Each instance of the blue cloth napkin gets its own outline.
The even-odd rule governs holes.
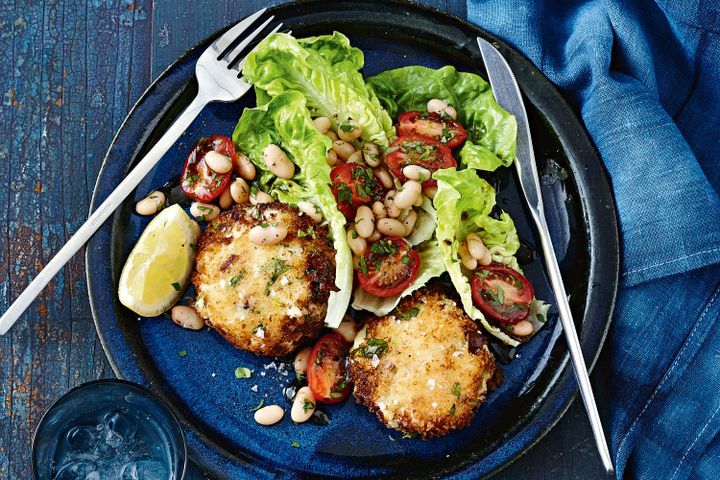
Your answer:
[[[581,116],[610,174],[620,217],[622,244],[622,276],[617,308],[602,361],[598,365],[594,379],[608,396],[601,399],[619,478],[659,479],[720,478],[720,197],[720,4],[717,0],[659,1],[560,1],[556,0],[490,1],[468,0],[468,18],[520,50],[556,84]]]

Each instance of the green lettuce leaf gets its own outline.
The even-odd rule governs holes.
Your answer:
[[[425,196],[423,202],[419,210],[416,210],[418,216],[416,222],[415,227],[410,235],[409,235],[404,239],[412,246],[414,246],[422,243],[433,237],[437,223],[437,215],[430,199]]]
[[[325,323],[331,327],[336,327],[342,321],[350,300],[353,278],[352,255],[347,242],[345,227],[346,219],[339,211],[334,197],[330,189],[330,168],[326,161],[326,153],[330,146],[330,139],[317,131],[306,106],[306,101],[302,94],[292,91],[278,94],[265,105],[252,109],[245,109],[233,133],[233,141],[240,150],[248,156],[262,173],[260,177],[275,198],[288,203],[296,203],[301,199],[309,199],[320,209],[332,235],[336,252],[336,274],[335,283],[338,290],[330,293]],[[270,142],[281,147],[298,168],[293,180],[281,180],[271,174],[265,179],[267,168],[264,164],[262,152]]]
[[[350,46],[347,38],[338,32],[331,36],[313,37],[299,41],[288,34],[273,34],[266,38],[248,55],[243,65],[243,74],[256,88],[266,92],[260,95],[264,101],[269,97],[275,97],[287,91],[297,91],[305,97],[308,108],[313,116],[327,116],[336,125],[350,117],[362,125],[362,139],[384,146],[388,146],[388,138],[394,134],[392,120],[381,106],[377,98],[368,90],[359,71],[365,61],[362,52]]]
[[[436,209],[438,222],[436,232],[440,253],[445,267],[460,297],[464,310],[474,320],[479,321],[488,332],[508,345],[516,346],[520,343],[508,335],[499,328],[490,324],[480,310],[475,307],[473,303],[470,282],[462,270],[458,252],[460,241],[470,233],[476,233],[481,237],[491,251],[495,250],[497,255],[509,255],[516,266],[517,262],[513,256],[519,246],[516,230],[510,217],[504,214],[500,221],[492,219],[489,215],[495,203],[495,191],[489,183],[479,177],[474,169],[458,171],[454,168],[436,171],[432,177],[437,180],[438,189],[433,202]]]
[[[515,158],[517,125],[514,117],[497,104],[488,83],[478,75],[464,72],[458,72],[453,66],[446,66],[436,70],[420,66],[409,66],[383,72],[368,79],[367,83],[377,96],[390,115],[394,118],[400,113],[411,110],[426,110],[427,102],[432,99],[440,99],[455,107],[458,113],[458,121],[464,125],[468,131],[468,138],[459,155],[460,166],[492,171],[501,166],[509,166]]]
[[[402,298],[425,286],[430,279],[440,276],[445,270],[443,259],[441,255],[437,240],[431,239],[416,248],[420,256],[421,264],[418,275],[408,288],[400,294],[392,297],[377,297],[368,293],[358,286],[355,290],[352,307],[358,310],[364,310],[369,311],[378,316],[383,316],[391,311],[398,305]]]

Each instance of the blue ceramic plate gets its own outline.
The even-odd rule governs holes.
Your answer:
[[[402,439],[399,433],[388,429],[363,407],[351,401],[327,408],[330,424],[296,426],[287,418],[271,428],[256,426],[250,410],[260,402],[285,404],[281,389],[293,378],[286,358],[261,358],[234,348],[213,331],[186,331],[164,318],[140,319],[119,304],[116,292],[121,266],[149,219],[134,215],[134,201],[178,175],[189,148],[204,134],[230,134],[244,107],[255,105],[251,95],[236,104],[210,104],[149,176],[90,242],[87,252],[87,274],[94,319],[107,356],[117,376],[146,385],[172,405],[185,426],[191,457],[223,478],[370,477],[479,477],[495,472],[537,441],[564,414],[576,389],[559,323],[552,314],[546,326],[530,343],[517,349],[515,360],[504,366],[505,382],[488,399],[469,428],[429,441]],[[618,275],[618,240],[614,204],[602,165],[583,128],[557,91],[530,63],[506,45],[498,42],[526,96],[550,227],[566,281],[585,356],[592,364],[600,349],[612,314]],[[400,66],[420,64],[435,68],[449,63],[462,70],[485,74],[474,39],[478,35],[496,42],[494,37],[461,20],[433,10],[407,4],[339,1],[315,1],[277,7],[272,12],[300,37],[342,31],[366,54],[366,76]],[[206,42],[179,58],[147,91],[124,122],[108,152],[95,189],[92,208],[96,208],[195,94],[194,65]],[[498,204],[514,218],[520,235],[531,246],[538,242],[520,196],[512,169],[503,169],[492,177],[498,191]],[[529,263],[523,266],[539,298],[552,299],[542,263],[529,252]],[[233,371],[241,365],[255,370],[251,379],[236,379]]]

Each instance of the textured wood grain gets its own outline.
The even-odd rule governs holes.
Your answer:
[[[258,8],[279,3],[255,0],[58,0],[33,1],[13,0],[0,2],[0,171],[4,175],[0,189],[0,307],[2,311],[86,218],[90,196],[107,147],[124,116],[149,83],[179,55],[212,32]],[[87,296],[83,255],[77,255],[48,287],[8,335],[0,337],[0,479],[30,479],[30,440],[36,424],[46,408],[73,385],[112,375],[94,331]],[[558,426],[526,455],[496,478],[554,479],[561,478],[599,478],[599,467],[581,404],[576,403]],[[465,17],[465,1],[437,0],[423,3]],[[193,470],[189,478],[206,478],[203,473]]]

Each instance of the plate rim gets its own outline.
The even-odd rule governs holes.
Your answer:
[[[612,278],[610,285],[606,285],[608,318],[602,327],[599,338],[593,343],[597,345],[590,359],[586,357],[589,373],[593,370],[603,349],[615,310],[620,274],[620,239],[617,209],[609,175],[600,155],[584,124],[553,83],[528,59],[515,48],[492,33],[454,14],[433,7],[404,0],[387,0],[382,3],[443,17],[487,39],[500,45],[501,51],[511,52],[513,62],[519,62],[544,84],[541,90],[544,96],[550,96],[567,120],[563,124],[551,122],[551,128],[557,133],[560,140],[568,135],[559,135],[563,131],[569,130],[583,133],[573,140],[579,143],[583,150],[589,150],[595,158],[601,180],[594,186],[596,195],[602,196],[608,207],[605,229],[595,233],[610,234],[603,241],[610,244],[606,247],[613,252],[612,259],[603,261],[606,270],[610,270]],[[100,202],[100,181],[109,169],[110,158],[125,127],[143,103],[158,90],[158,85],[164,80],[181,64],[211,40],[230,28],[235,23],[229,23],[198,42],[180,55],[153,80],[133,105],[117,129],[102,161],[90,200],[89,214],[95,211]],[[99,300],[94,293],[95,289],[91,266],[93,250],[90,246],[96,241],[94,236],[88,243],[85,253],[85,272],[89,301],[95,329],[107,360],[117,378],[124,379],[114,356],[110,353],[106,339],[101,329],[98,318]],[[522,444],[520,449],[500,462],[486,477],[497,474],[531,449],[560,421],[578,395],[577,386],[573,388],[556,413],[536,435]],[[229,456],[222,447],[182,419],[180,423],[205,442],[221,448],[215,452],[229,459],[243,461],[242,454]],[[556,372],[553,389],[557,388],[566,375],[574,376],[567,351]],[[276,5],[267,10],[271,14],[276,10],[307,5],[328,3],[328,0],[298,0]],[[477,458],[469,458],[456,469],[444,472],[450,475],[460,475],[477,462]],[[192,77],[187,80],[185,88],[169,95],[174,99],[167,104],[172,105],[192,81]],[[152,389],[153,393],[169,404],[174,414],[178,413],[165,396]],[[188,454],[194,462],[213,470],[193,455],[189,447]],[[592,205],[583,198],[581,202],[583,206],[582,211],[586,212]],[[115,213],[111,222],[106,222],[105,227],[116,224]],[[566,153],[570,148],[563,142],[563,149]],[[573,162],[568,154],[568,160],[571,165],[578,162]],[[127,171],[130,165],[126,163],[123,170]],[[548,398],[543,398],[540,404],[545,404]],[[523,93],[532,98],[524,88]]]

